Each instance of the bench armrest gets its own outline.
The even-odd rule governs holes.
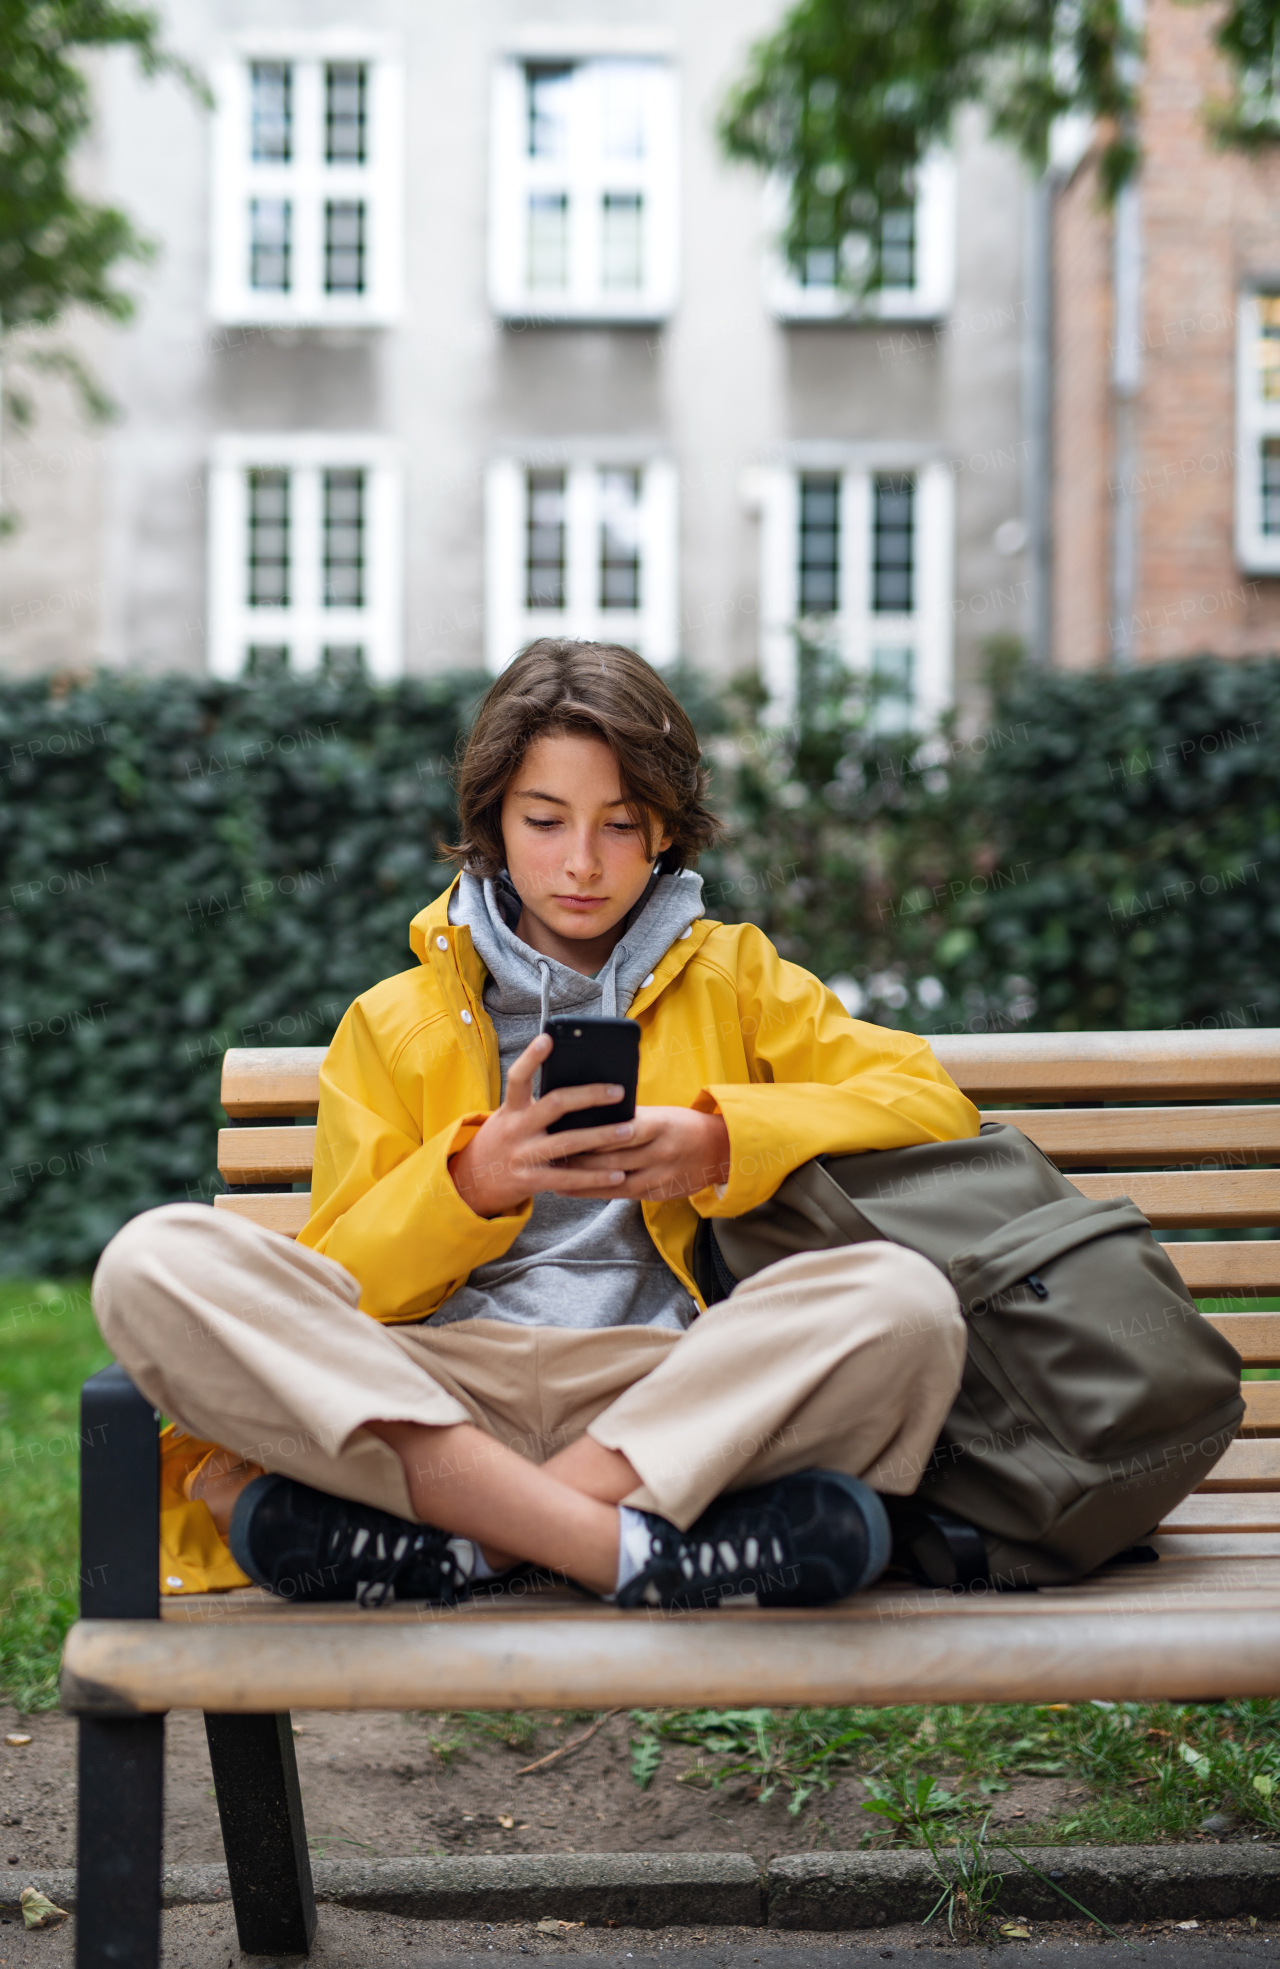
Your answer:
[[[117,1363],[88,1378],[81,1390],[80,1612],[85,1619],[159,1619],[159,1438],[157,1413]]]

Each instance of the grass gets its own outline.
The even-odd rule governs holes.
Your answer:
[[[843,1772],[856,1773],[869,1789],[871,1807],[843,1837],[924,1845],[969,1843],[994,1799],[1020,1775],[1065,1777],[1076,1793],[1059,1819],[1019,1834],[1019,1842],[1148,1842],[1186,1837],[1213,1811],[1229,1813],[1244,1829],[1270,1838],[1280,1834],[1280,1701],[1205,1704],[1016,1706],[636,1711],[629,1718],[631,1776],[645,1789],[664,1766],[698,1789],[741,1783],[763,1800],[781,1795],[795,1815],[817,1806]],[[22,1711],[54,1706],[59,1649],[77,1602],[76,1488],[79,1383],[109,1358],[93,1324],[85,1285],[65,1282],[18,1282],[0,1286],[0,1687]],[[464,1713],[431,1719],[436,1751],[445,1763],[480,1744],[499,1745],[530,1759],[589,1720],[567,1711],[556,1730],[543,1715]]]
[[[889,1829],[894,1841],[954,1843],[1018,1776],[1059,1776],[1072,1780],[1079,1795],[1057,1819],[1019,1833],[1020,1842],[1098,1841],[1144,1843],[1188,1836],[1212,1812],[1228,1814],[1244,1827],[1264,1835],[1280,1834],[1280,1700],[1244,1700],[1212,1704],[943,1705],[926,1708],[633,1712],[634,1744],[648,1740],[663,1755],[684,1750],[685,1771],[714,1786],[744,1779],[762,1800],[781,1793],[796,1814],[847,1770],[860,1776],[870,1793],[864,1843]],[[662,1756],[649,1756],[645,1783],[651,1782]]]
[[[93,1323],[86,1286],[80,1282],[26,1282],[0,1284],[0,1686],[21,1710],[54,1707],[59,1652],[66,1629],[76,1615],[78,1597],[77,1473],[79,1383],[110,1359]]]

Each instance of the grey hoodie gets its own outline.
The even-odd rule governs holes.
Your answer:
[[[503,1257],[479,1266],[433,1315],[433,1323],[482,1318],[524,1325],[599,1328],[648,1325],[681,1332],[694,1315],[695,1304],[659,1255],[645,1227],[639,1201],[578,1199],[544,1192],[535,1196],[530,1220]],[[469,926],[474,946],[488,973],[482,999],[497,1036],[504,1094],[508,1069],[553,1013],[579,1012],[587,1016],[622,1016],[667,950],[703,912],[701,877],[689,871],[654,876],[624,925],[624,934],[600,974],[590,978],[534,951],[513,932],[521,906],[507,876],[481,882],[464,872],[450,905],[450,922]]]

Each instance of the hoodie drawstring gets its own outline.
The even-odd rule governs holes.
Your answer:
[[[550,1010],[550,1002],[552,975],[549,963],[540,957],[537,961],[540,983],[539,1035],[545,1032]]]

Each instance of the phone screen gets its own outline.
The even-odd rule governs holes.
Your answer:
[[[547,1132],[556,1133],[630,1120],[634,1116],[637,1090],[640,1029],[636,1022],[626,1018],[556,1016],[548,1019],[545,1030],[553,1041],[553,1051],[541,1068],[541,1095],[558,1088],[574,1087],[597,1082],[619,1084],[625,1091],[619,1103],[576,1111],[550,1124]]]

